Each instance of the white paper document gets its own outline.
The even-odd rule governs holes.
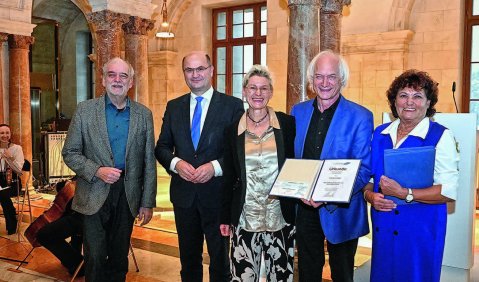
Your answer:
[[[361,161],[359,160],[328,160],[324,162],[313,192],[312,200],[318,202],[349,202]]]

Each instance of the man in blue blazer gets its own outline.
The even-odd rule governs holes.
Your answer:
[[[363,198],[362,189],[368,182],[370,178],[370,142],[373,130],[373,117],[371,112],[365,108],[344,98],[341,93],[346,84],[349,77],[348,66],[342,57],[330,51],[323,51],[312,60],[308,68],[308,80],[310,89],[318,96],[314,99],[293,106],[292,114],[296,119],[295,157],[307,159],[361,159],[361,166],[353,190],[350,202],[345,204],[325,203],[320,203],[304,200],[298,205],[297,220],[296,219],[299,275],[300,281],[319,281],[325,261],[324,242],[326,238],[332,277],[332,281],[353,281],[354,256],[356,252],[359,237],[369,233],[366,204]]]
[[[210,261],[209,272],[211,281],[229,281],[229,267],[226,240],[221,236],[219,214],[221,206],[220,195],[223,181],[222,177],[224,136],[224,129],[244,114],[243,104],[241,100],[215,91],[211,85],[213,70],[209,56],[202,52],[193,52],[183,58],[183,69],[185,80],[191,92],[168,102],[164,116],[161,132],[155,150],[156,158],[165,169],[171,174],[170,199],[173,204],[179,243],[182,281],[195,281],[202,282],[203,268],[202,263],[203,243],[206,238]]]

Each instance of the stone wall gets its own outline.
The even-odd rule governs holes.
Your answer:
[[[409,42],[413,36],[413,32],[408,30],[390,32],[362,34],[354,35],[343,35],[341,51],[350,67],[350,79],[348,85],[343,92],[344,96],[368,108],[374,113],[375,123],[377,126],[381,121],[381,113],[390,111],[388,105],[385,92],[392,80],[407,68],[407,55]]]
[[[460,84],[462,53],[462,1],[432,0],[386,0],[379,3],[375,0],[353,0],[351,6],[345,8],[343,12],[342,39],[342,53],[346,58],[351,68],[350,83],[344,92],[345,96],[367,107],[374,113],[376,126],[381,120],[381,113],[389,110],[385,96],[385,91],[396,75],[409,68],[415,68],[427,71],[439,82],[440,98],[437,107],[440,112],[451,112],[455,110],[450,91],[452,81],[456,81],[460,90]],[[155,76],[151,75],[151,91],[160,103],[155,106],[155,129],[159,130],[164,109],[164,103],[188,91],[183,79],[180,65],[182,57],[190,51],[199,49],[211,52],[211,9],[217,7],[243,4],[245,1],[227,1],[213,0],[185,1],[177,6],[184,10],[176,16],[177,26],[175,30],[175,38],[162,46],[175,53],[175,60],[170,57],[167,69],[157,68]],[[286,0],[267,1],[268,12],[267,63],[273,75],[275,90],[270,105],[279,110],[284,111],[286,107],[286,81],[287,71],[288,21],[289,11]],[[151,39],[149,46],[152,54],[160,50],[159,39]],[[167,72],[168,82],[160,81],[164,76],[161,72]],[[460,97],[460,93],[456,93],[456,97]]]
[[[454,80],[457,84],[457,90],[456,94],[459,109],[461,102],[462,77],[463,29],[463,6],[465,1],[429,0],[416,1],[412,9],[410,20],[410,29],[415,32],[410,45],[408,57],[408,68],[414,68],[426,71],[439,83],[439,100],[437,108],[441,112],[456,112],[452,98],[451,86]]]

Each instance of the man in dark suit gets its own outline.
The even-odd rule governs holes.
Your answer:
[[[152,216],[152,209],[156,204],[156,162],[154,156],[154,133],[152,113],[148,108],[128,98],[127,93],[133,84],[134,71],[130,64],[119,58],[113,58],[103,66],[103,85],[106,89],[106,95],[82,102],[78,105],[69,128],[62,153],[65,162],[78,176],[72,208],[83,215],[85,268],[86,281],[125,281],[128,268],[128,255],[134,220],[137,215],[142,225],[149,223]]]
[[[206,239],[210,261],[210,281],[229,281],[229,267],[225,242],[219,231],[220,191],[222,184],[224,129],[244,113],[243,104],[241,100],[215,91],[210,84],[214,68],[208,55],[202,52],[193,52],[183,58],[182,64],[185,81],[192,92],[168,102],[164,116],[162,128],[155,150],[156,158],[160,163],[172,176],[170,187],[170,199],[174,205],[175,218],[179,241],[180,259],[182,265],[181,276],[183,281],[202,281],[202,256],[204,237]]]

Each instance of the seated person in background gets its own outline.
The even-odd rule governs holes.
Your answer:
[[[16,233],[17,227],[16,210],[10,197],[17,195],[18,191],[17,185],[21,185],[20,180],[15,173],[15,171],[20,171],[23,166],[24,158],[22,147],[11,142],[11,131],[9,125],[5,124],[0,124],[0,202],[3,212],[5,218],[7,233],[11,235]]]
[[[79,264],[83,261],[82,250],[82,215],[71,209],[73,197],[65,207],[65,213],[57,220],[47,224],[38,231],[37,236],[38,242],[56,256],[60,260],[61,264],[67,268],[70,275],[73,275]],[[59,182],[56,187],[58,195],[67,183],[68,182]],[[84,274],[83,267],[78,274],[78,276],[83,276]],[[70,243],[64,240],[71,237]]]

